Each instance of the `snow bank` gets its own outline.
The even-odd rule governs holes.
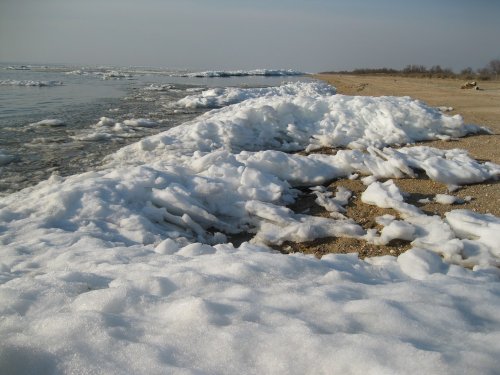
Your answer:
[[[391,144],[404,144],[422,140],[439,139],[443,137],[457,137],[481,130],[477,126],[465,125],[460,116],[447,116],[433,108],[407,97],[354,97],[339,95],[320,95],[322,88],[310,83],[294,84],[297,92],[293,95],[279,94],[249,99],[203,115],[192,121],[123,149],[112,157],[118,164],[135,162],[140,163],[163,159],[190,157],[195,151],[208,152],[223,148],[235,153],[245,150],[252,151],[270,149],[286,151],[309,150],[326,146],[365,149],[370,146],[381,147]],[[418,154],[408,150],[408,155],[396,154],[391,159],[415,160],[431,174],[433,169],[425,163],[435,165],[435,160],[420,161],[420,155],[430,156],[428,151],[423,151]],[[481,170],[475,171],[476,164],[469,165],[462,164],[462,168],[469,169],[479,179],[483,178]],[[444,178],[462,183],[460,171],[455,172]],[[442,168],[449,168],[455,160],[445,160]],[[450,159],[460,156],[460,150],[449,155]],[[313,91],[315,95],[300,95],[304,91]],[[471,176],[467,173],[464,180]]]
[[[462,210],[451,211],[445,218],[427,216],[408,203],[392,181],[380,182],[376,179],[415,176],[414,169],[423,169],[431,179],[448,183],[468,183],[500,176],[500,165],[472,161],[463,150],[443,151],[426,147],[378,148],[373,147],[444,136],[459,136],[478,129],[464,125],[460,117],[448,117],[410,98],[361,98],[340,96],[287,94],[255,98],[202,115],[198,119],[126,147],[111,156],[105,169],[63,178],[55,175],[46,181],[0,199],[0,373],[10,373],[215,374],[254,373],[496,373],[498,365],[500,292],[498,243],[499,219]],[[356,255],[325,255],[321,260],[300,254],[285,256],[274,253],[268,246],[289,241],[305,241],[328,236],[349,237],[385,244],[396,238],[411,241],[412,249],[400,256],[359,260]],[[367,231],[341,213],[351,194],[345,189],[331,194],[319,185],[334,178],[358,175],[370,176],[373,180],[361,197],[365,202],[394,209],[396,214],[378,218],[382,232]],[[335,215],[327,218],[296,213],[285,206],[297,199],[297,186],[315,186],[316,201]],[[138,119],[121,123],[105,117],[93,126],[100,134],[132,130],[134,126],[150,126],[149,120]],[[322,145],[343,145],[355,148],[330,155],[312,154],[305,156],[283,152]],[[234,248],[237,236],[247,236],[248,241]]]
[[[66,244],[68,250],[44,255],[37,250],[30,260],[30,276],[13,278],[2,286],[0,297],[2,309],[0,356],[2,369],[5,373],[50,373],[163,374],[205,373],[211,374],[259,373],[313,374],[322,373],[495,373],[497,368],[499,289],[498,279],[492,274],[468,271],[444,264],[437,256],[425,251],[411,251],[398,258],[380,258],[367,263],[349,255],[329,255],[320,260],[301,255],[280,256],[248,244],[236,249],[228,245],[212,246],[193,244],[180,248],[181,255],[161,255],[151,247],[111,247],[104,241],[83,237],[78,242]],[[11,271],[6,265],[2,274],[9,276],[28,266],[19,262]]]
[[[297,95],[313,97],[317,97],[323,95],[331,95],[335,94],[335,89],[331,86],[324,83],[317,82],[313,83],[303,83],[302,82],[285,84],[277,87],[253,88],[242,88],[234,87],[214,88],[202,91],[201,93],[187,96],[177,101],[176,105],[187,108],[211,108],[220,107],[241,102],[248,99],[253,98],[292,95]]]
[[[43,81],[23,80],[0,80],[0,86],[14,86],[35,87],[48,87],[59,86],[63,85],[63,82],[59,81]]]

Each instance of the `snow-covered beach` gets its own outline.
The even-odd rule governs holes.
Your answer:
[[[320,82],[297,82],[269,88],[208,88],[191,92],[169,107],[176,111],[192,108],[215,108],[169,130],[141,139],[107,156],[101,169],[65,177],[57,176],[0,199],[0,368],[4,373],[206,374],[260,373],[493,374],[497,371],[500,348],[500,283],[499,217],[453,208],[444,217],[430,216],[405,200],[405,195],[392,180],[422,174],[455,190],[458,186],[499,179],[500,165],[473,160],[464,150],[441,150],[411,143],[427,140],[448,140],[485,130],[465,123],[459,115],[451,116],[409,97],[365,97],[338,95],[332,87]],[[270,248],[286,241],[300,242],[331,236],[353,238],[379,245],[398,239],[411,242],[411,249],[397,257],[388,256],[360,259],[354,254],[329,254],[320,259],[299,253],[283,255]],[[329,181],[343,177],[362,180],[366,188],[360,197],[365,204],[394,209],[395,214],[377,218],[382,230],[366,229],[343,214],[353,195],[345,190],[330,191],[323,186]],[[121,121],[106,116],[82,136],[129,134],[134,128],[153,126],[156,122],[136,117]],[[329,215],[322,218],[288,208],[300,195],[300,189],[310,188]],[[244,233],[249,240],[239,244],[231,239]],[[326,147],[338,150],[331,154],[315,152]],[[9,154],[0,152],[0,161],[11,162]],[[450,202],[454,197],[437,196],[435,201]]]

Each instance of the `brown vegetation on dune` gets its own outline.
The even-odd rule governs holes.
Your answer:
[[[492,59],[485,67],[475,70],[470,67],[463,69],[458,73],[454,72],[451,68],[444,68],[439,65],[435,65],[429,68],[424,65],[414,64],[410,64],[401,70],[383,67],[384,68],[359,68],[349,71],[333,71],[318,73],[321,74],[332,74],[355,75],[382,75],[406,77],[433,78],[451,78],[467,80],[485,80],[498,79],[498,75],[500,72],[500,59]]]

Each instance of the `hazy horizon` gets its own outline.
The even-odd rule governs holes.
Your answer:
[[[257,0],[250,3],[234,0],[214,0],[210,2],[199,0],[146,0],[140,3],[129,0],[43,0],[3,0],[0,4],[0,62],[88,65],[142,66],[200,70],[221,69],[289,68],[309,72],[363,68],[402,68],[408,64],[439,65],[458,71],[467,67],[475,69],[485,66],[491,59],[500,58],[500,2],[482,0],[471,2],[464,0],[425,0],[417,2],[403,2],[392,0],[367,1],[287,0]]]

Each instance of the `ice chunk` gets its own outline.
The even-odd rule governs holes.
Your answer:
[[[159,125],[154,121],[148,119],[140,118],[138,119],[130,119],[123,121],[123,124],[127,126],[136,127],[153,127]]]
[[[463,201],[459,198],[458,197],[446,194],[436,194],[434,198],[434,201],[438,203],[446,205],[450,205],[456,203],[462,203]]]
[[[399,239],[409,241],[413,241],[416,237],[416,228],[411,224],[407,222],[403,221],[399,221],[395,220],[383,228],[381,232],[380,238],[374,242],[378,244],[384,245],[388,244],[391,240],[395,239]]]
[[[448,150],[440,150],[422,146],[416,147],[406,148],[398,150],[401,155],[406,155],[405,159],[408,164],[413,167],[425,170],[426,174],[433,180],[448,185],[461,185],[480,182],[500,176],[500,166],[489,162],[482,164],[470,158],[465,150],[456,149]]]
[[[384,208],[392,208],[400,212],[404,217],[420,215],[421,212],[418,208],[403,201],[403,197],[397,187],[391,179],[383,183],[377,182],[371,183],[362,194],[361,198],[362,202]]]
[[[446,222],[450,225],[454,232],[461,238],[474,239],[487,245],[496,256],[500,256],[500,219],[490,214],[481,214],[473,212],[469,210],[454,210],[445,214],[446,218]]]
[[[32,87],[50,87],[59,86],[63,85],[63,82],[59,81],[43,81],[23,80],[0,80],[0,86],[11,86]]]
[[[426,278],[435,273],[444,273],[448,270],[448,266],[444,264],[439,255],[432,252],[416,248],[414,248],[400,255],[397,260],[403,272],[413,278],[420,280],[426,279]]]
[[[337,191],[334,198],[331,198],[332,193],[330,192],[314,191],[314,193],[317,197],[315,203],[323,207],[330,212],[343,213],[347,211],[343,206],[347,205],[349,199],[352,195],[352,192],[345,188],[340,186],[341,187],[337,187]]]
[[[65,126],[66,124],[67,123],[63,120],[59,119],[46,119],[35,123],[31,123],[30,126],[45,126],[56,127]]]

